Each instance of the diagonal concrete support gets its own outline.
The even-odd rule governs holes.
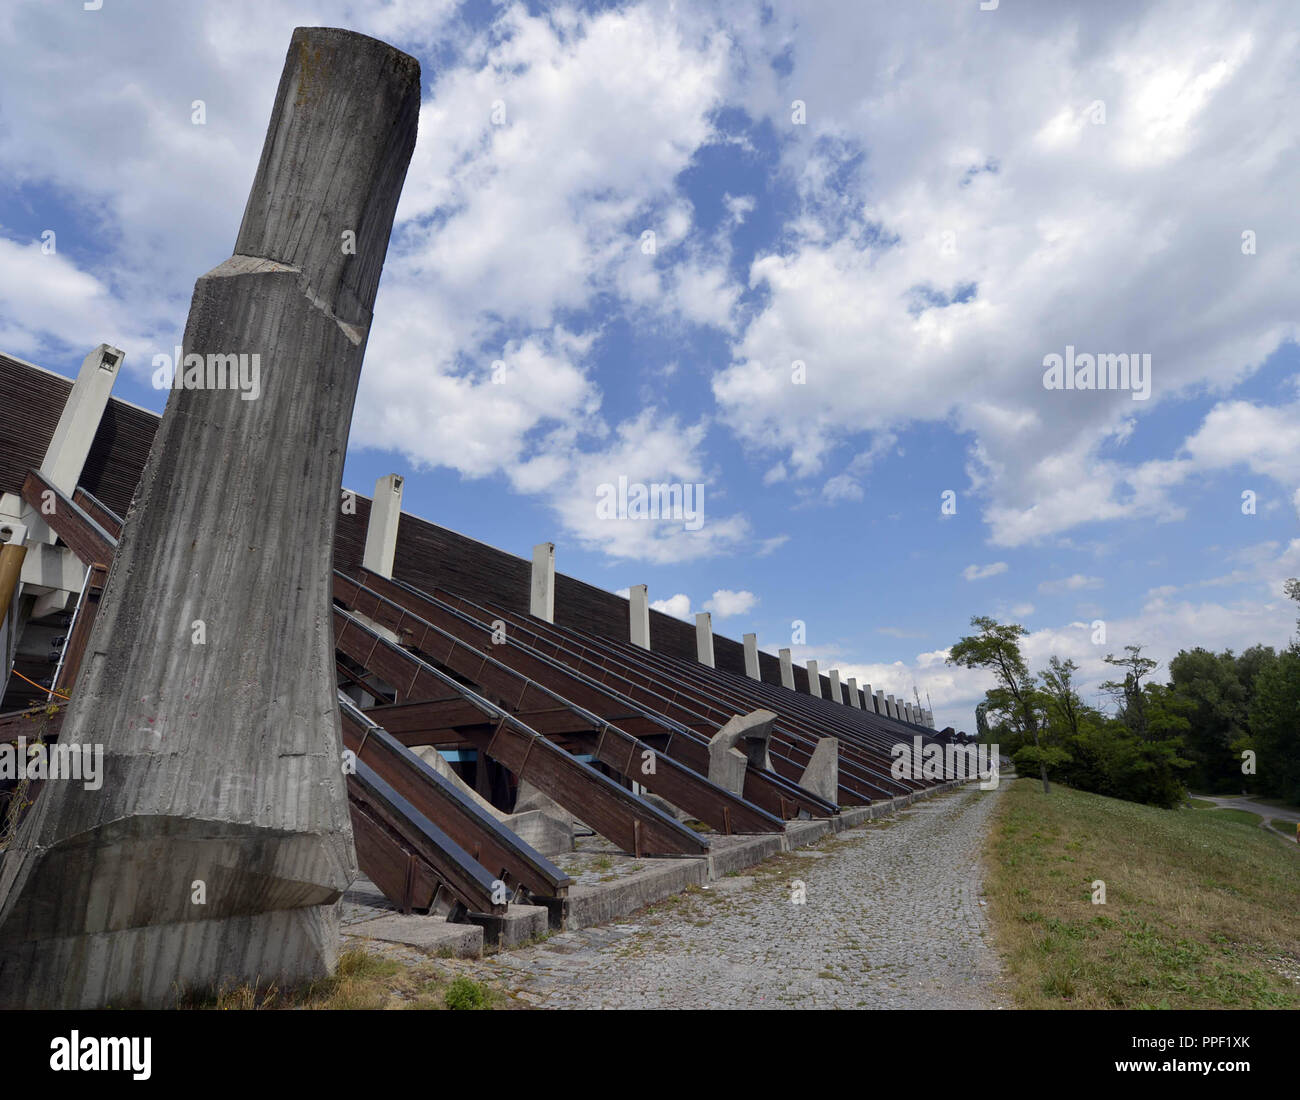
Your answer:
[[[338,898],[357,873],[341,754],[331,615],[331,562],[348,430],[378,282],[418,119],[420,72],[416,60],[374,39],[339,30],[301,27],[293,35],[234,256],[197,281],[178,369],[235,355],[260,373],[260,390],[209,385],[214,371],[191,373],[197,388],[173,388],[125,525],[61,735],[62,743],[104,749],[102,787],[48,780],[0,867],[0,1007],[164,1006],[184,989],[209,990],[225,981],[293,984],[328,974],[338,954]]]
[[[812,791],[828,801],[838,802],[839,792],[838,773],[839,743],[837,738],[827,736],[819,740],[799,782],[800,786]]]
[[[735,715],[710,739],[708,780],[736,794],[742,794],[747,764],[766,771],[772,771],[768,749],[772,728],[777,716],[774,712],[758,709],[744,716]]]

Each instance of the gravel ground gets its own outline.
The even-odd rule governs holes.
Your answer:
[[[972,787],[919,802],[892,818],[868,824],[643,910],[633,920],[554,935],[533,947],[476,960],[448,960],[449,968],[503,988],[517,1003],[546,1008],[998,1008],[1011,1002],[1000,990],[1000,964],[994,952],[981,895],[980,849],[997,793],[982,794]],[[805,901],[796,905],[797,882],[803,882]]]

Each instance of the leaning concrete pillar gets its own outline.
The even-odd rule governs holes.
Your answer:
[[[123,530],[60,739],[61,747],[103,750],[102,787],[48,780],[0,866],[0,1007],[165,1006],[183,989],[211,990],[225,981],[290,985],[329,974],[338,955],[338,899],[357,874],[342,761],[330,607],[332,555],[349,424],[381,270],[418,120],[420,69],[416,60],[372,38],[336,29],[300,28],[293,34],[256,176],[232,257],[197,281],[184,339],[185,364],[221,364],[191,377],[205,388],[173,388]],[[234,355],[257,387],[207,386]]]
[[[782,685],[789,690],[795,690],[795,684],[791,650],[783,647],[779,652]]]
[[[745,669],[747,677],[756,680],[761,680],[756,633],[745,633],[743,637]]]
[[[841,691],[838,669],[831,669],[828,674],[828,678],[830,683],[830,698],[837,703],[843,703],[843,695]]]
[[[532,559],[530,593],[530,614],[549,623],[554,623],[555,548],[553,543],[547,542],[534,546]]]
[[[52,484],[70,498],[76,488],[109,398],[123,357],[121,350],[102,343],[85,357],[61,415],[41,466],[41,471]]]
[[[631,587],[629,597],[630,629],[630,639],[633,644],[649,651],[650,644],[648,589],[645,584]]]
[[[886,697],[888,716],[895,719],[899,718],[898,706],[894,696],[889,693]]]
[[[888,716],[888,708],[884,692],[878,689],[874,694],[875,702],[875,710],[877,714],[884,716]]]
[[[819,698],[823,697],[822,696],[820,677],[816,660],[808,660],[806,663],[806,668],[809,684],[809,694]]]
[[[714,644],[710,612],[699,612],[695,617],[697,650],[697,658],[699,662],[710,667],[715,667]]]
[[[395,555],[403,489],[403,478],[397,474],[389,474],[376,481],[370,512],[363,554],[363,567],[391,580]]]
[[[861,709],[861,705],[856,678],[850,677],[847,681],[849,705],[856,709]]]

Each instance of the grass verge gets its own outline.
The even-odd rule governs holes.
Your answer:
[[[295,1009],[327,1010],[444,1009],[485,1009],[502,1007],[502,995],[491,987],[464,977],[452,977],[433,960],[407,965],[357,948],[342,953],[334,976],[295,990],[281,991],[276,986],[242,985],[222,990],[217,996],[206,998],[182,998],[178,1007],[194,1009],[236,1010],[272,1010]]]
[[[989,835],[987,897],[1017,1005],[1028,1008],[1300,1008],[1300,948],[1296,941],[1296,915],[1300,910],[1300,858],[1262,830],[1223,812],[1158,809],[1055,786],[1047,797],[1032,779],[1020,779],[1003,794]],[[1093,904],[1094,881],[1104,881],[1106,904]]]

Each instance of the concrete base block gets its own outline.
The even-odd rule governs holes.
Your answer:
[[[483,928],[475,924],[451,923],[431,916],[395,914],[351,925],[346,929],[347,934],[388,942],[400,943],[437,954],[448,954],[461,958],[476,958],[482,955],[484,936]]]
[[[647,905],[680,892],[690,885],[702,885],[708,880],[707,858],[655,860],[655,866],[619,878],[616,882],[594,886],[578,885],[570,888],[566,928],[576,929],[617,919]]]
[[[708,866],[708,876],[710,880],[717,880],[730,873],[759,863],[783,850],[783,836],[778,833],[751,836],[718,838],[713,839],[710,854],[706,857]]]
[[[549,927],[547,907],[510,903],[504,916],[478,913],[467,913],[466,920],[482,928],[484,945],[505,949],[517,947],[545,934]]]
[[[786,828],[784,849],[789,850],[809,844],[814,843],[822,837],[836,831],[831,819],[810,819],[806,820],[787,822]]]
[[[538,809],[502,817],[503,824],[538,852],[547,856],[551,856],[574,851],[574,830],[571,818],[568,814],[562,819],[554,817]]]

